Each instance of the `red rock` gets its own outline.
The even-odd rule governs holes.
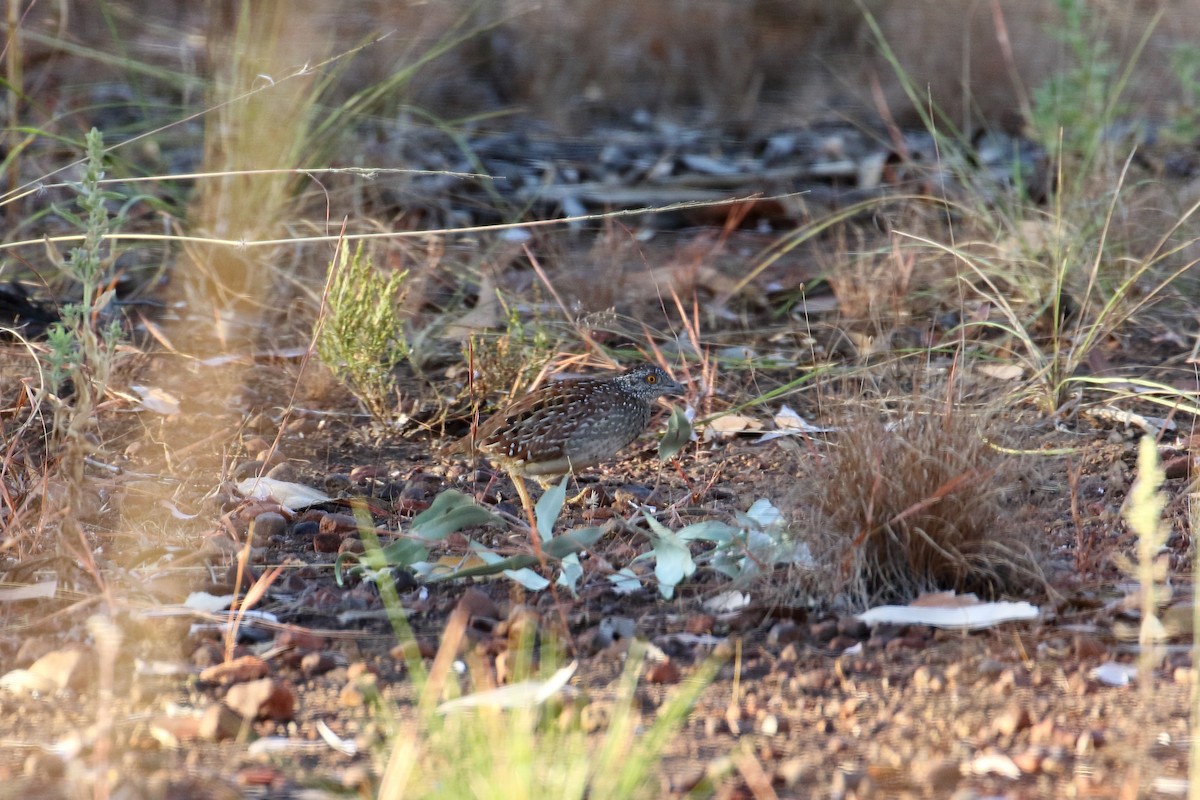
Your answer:
[[[201,672],[199,678],[202,682],[226,685],[258,679],[268,674],[269,669],[267,664],[261,659],[255,656],[248,655],[209,668]]]
[[[206,708],[201,718],[197,733],[198,738],[207,741],[221,741],[235,738],[239,736],[244,725],[244,719],[235,711],[222,703],[213,703]]]
[[[321,518],[319,524],[321,533],[339,533],[343,535],[351,533],[357,533],[359,530],[359,525],[357,520],[353,515],[336,513],[328,513]]]
[[[78,647],[70,647],[47,653],[36,660],[29,668],[28,672],[39,678],[46,679],[58,689],[72,688],[77,690],[85,688],[94,675],[94,660],[95,656]]]
[[[323,652],[308,652],[300,661],[299,668],[304,675],[308,677],[312,677],[326,673],[335,667],[336,663],[333,657],[327,653]]]
[[[295,707],[295,694],[286,683],[268,678],[234,685],[228,691],[224,699],[225,704],[247,719],[269,719],[277,721],[286,721],[293,718]]]
[[[309,651],[326,649],[329,640],[308,630],[297,626],[287,626],[276,636],[276,647],[292,647],[300,650]]]
[[[1076,659],[1085,660],[1101,659],[1107,654],[1108,650],[1107,646],[1097,638],[1088,634],[1076,633],[1073,639],[1073,647]]]
[[[1008,708],[994,719],[992,727],[1001,736],[1010,737],[1021,731],[1030,727],[1032,722],[1029,712],[1024,706],[1016,705]]]
[[[673,684],[678,682],[682,678],[681,673],[674,661],[667,659],[667,660],[654,664],[647,670],[645,679],[648,683],[657,684]]]
[[[362,540],[355,536],[349,536],[341,542],[338,548],[338,553],[345,553],[360,554],[365,552],[365,546]]]
[[[250,787],[260,787],[271,786],[284,778],[283,773],[274,767],[267,765],[252,765],[237,771],[236,780],[239,785]]]
[[[319,532],[313,539],[313,551],[319,553],[337,553],[341,545],[344,534],[335,532]]]

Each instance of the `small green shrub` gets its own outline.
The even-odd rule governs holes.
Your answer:
[[[1034,90],[1031,125],[1036,139],[1052,153],[1059,153],[1060,133],[1062,150],[1067,153],[1088,152],[1101,137],[1105,129],[1127,106],[1118,102],[1114,87],[1116,66],[1098,23],[1089,14],[1088,4],[1082,0],[1056,0],[1062,16],[1062,25],[1055,32],[1066,48],[1070,64]]]
[[[83,178],[75,187],[80,214],[56,207],[57,214],[84,233],[84,242],[55,264],[71,282],[78,284],[80,300],[61,306],[61,321],[49,328],[47,363],[49,379],[55,395],[64,396],[68,387],[74,393],[70,403],[58,402],[55,408],[55,431],[60,435],[75,437],[90,418],[99,400],[104,396],[111,377],[116,347],[122,335],[121,323],[115,319],[104,322],[104,312],[114,297],[113,290],[105,288],[114,254],[105,252],[104,241],[121,223],[121,217],[110,216],[107,203],[121,198],[117,193],[101,188],[104,177],[104,143],[102,133],[94,128],[86,135],[86,164]]]
[[[407,271],[386,274],[375,268],[370,258],[363,256],[361,243],[351,256],[348,244],[344,245],[332,265],[324,311],[316,341],[318,357],[351,391],[376,419],[385,420],[395,413],[396,382],[393,370],[396,365],[410,356],[410,349],[399,312],[399,304],[404,297]]]

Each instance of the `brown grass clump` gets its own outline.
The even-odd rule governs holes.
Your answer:
[[[853,412],[827,457],[814,465],[802,484],[803,501],[817,517],[815,529],[834,539],[827,550],[836,572],[835,590],[853,604],[909,601],[922,592],[948,590],[976,592],[986,596],[1026,592],[1041,581],[1028,529],[1017,525],[1013,499],[1021,485],[1016,460],[989,444],[989,419],[952,405],[916,399],[890,422],[873,408]]]

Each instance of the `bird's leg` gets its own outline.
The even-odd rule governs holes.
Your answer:
[[[574,506],[578,505],[582,507],[584,505],[583,501],[587,498],[588,494],[593,490],[593,486],[585,486],[575,495],[566,499],[563,503],[568,506]]]
[[[569,506],[573,506],[581,503],[591,489],[589,486],[585,486],[579,493],[564,500],[564,505]],[[556,479],[562,476],[536,476],[535,478],[543,490],[547,490],[556,485]]]
[[[545,555],[542,549],[541,536],[538,530],[535,510],[522,476],[510,471],[510,476],[522,503],[523,509],[530,526],[531,536],[534,552],[544,572],[547,564]]]

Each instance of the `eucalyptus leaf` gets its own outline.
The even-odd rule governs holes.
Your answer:
[[[673,406],[671,415],[668,421],[667,432],[659,443],[658,456],[660,460],[666,461],[677,453],[693,439],[693,428],[685,410]]]
[[[655,574],[659,584],[660,594],[666,599],[672,599],[675,588],[682,580],[695,572],[696,567],[687,546],[675,536],[659,538],[654,544],[655,560]]]
[[[502,520],[496,515],[479,505],[470,497],[455,490],[446,490],[438,495],[428,509],[415,517],[412,522],[411,529],[412,533],[427,541],[438,541],[464,528],[488,524],[502,524]]]
[[[512,560],[501,556],[481,546],[476,546],[472,548],[478,556],[489,566],[499,570],[507,577],[522,585],[526,589],[530,591],[540,591],[550,585],[550,581],[527,567],[521,567],[513,569],[503,569],[501,565]]]
[[[749,509],[745,512],[745,516],[754,522],[762,530],[782,525],[784,521],[782,512],[766,498],[760,498],[753,503]]]
[[[641,581],[631,568],[625,567],[613,574],[608,576],[608,580],[613,584],[613,590],[620,595],[632,594],[642,588]]]
[[[540,591],[546,588],[550,585],[550,581],[536,572],[529,568],[524,568],[517,570],[504,570],[503,575],[518,583],[528,591]]]
[[[655,575],[659,585],[660,594],[666,599],[672,599],[675,588],[682,580],[695,572],[696,566],[687,543],[668,528],[649,515],[643,514],[651,530],[653,552],[655,563]]]
[[[564,476],[560,483],[551,487],[545,491],[535,506],[535,515],[537,530],[543,542],[547,542],[552,538],[554,526],[557,521],[566,497],[566,488],[568,481],[568,476]]]
[[[583,568],[577,553],[572,553],[560,561],[561,571],[556,583],[567,588],[573,597],[577,597],[577,589],[578,583],[583,574]]]
[[[708,541],[720,544],[728,543],[742,531],[736,528],[719,521],[710,520],[689,525],[679,530],[675,535],[683,541],[691,541],[695,540]]]
[[[339,554],[334,564],[335,580],[339,586],[343,586],[343,562],[348,557],[357,557],[358,563],[349,570],[349,574],[360,576],[368,570],[377,571],[390,566],[408,569],[414,564],[422,561],[428,557],[429,551],[419,542],[406,538],[397,539],[380,549],[369,548],[363,553],[357,555],[345,552]]]
[[[497,559],[491,563],[451,571],[428,574],[424,579],[424,583],[435,583],[458,578],[470,578],[494,575],[510,570],[518,570],[538,564],[538,558],[531,554],[524,554],[503,558],[477,544],[473,544],[473,549],[487,563],[489,558]],[[571,554],[590,548],[600,537],[603,531],[598,526],[569,531],[550,540],[542,550],[548,558],[560,560]]]

